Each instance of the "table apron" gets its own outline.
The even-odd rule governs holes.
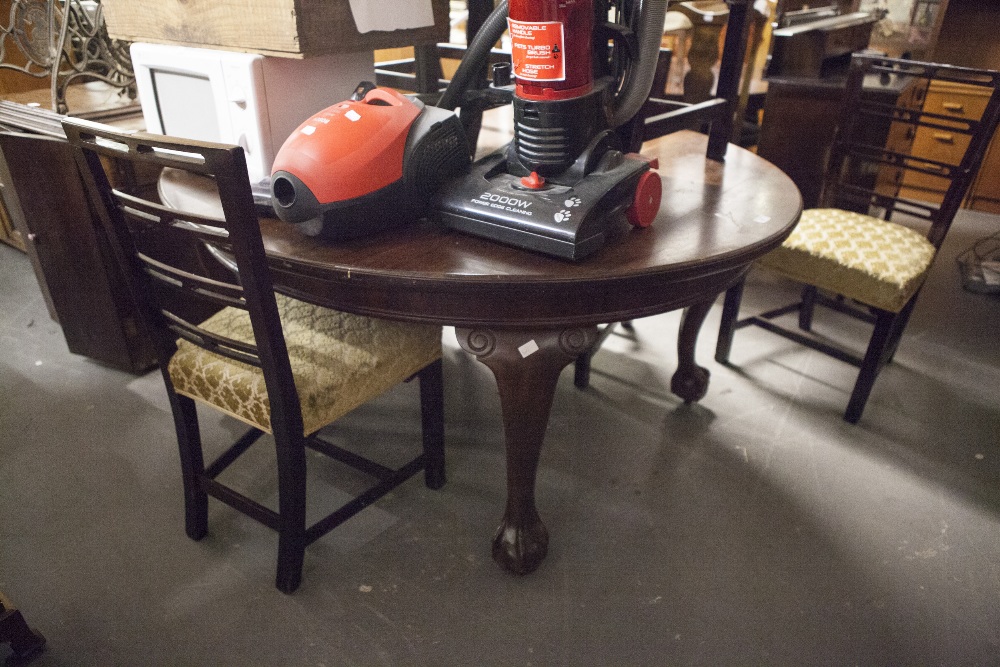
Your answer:
[[[457,281],[452,283],[412,281],[406,284],[363,277],[333,280],[275,269],[274,274],[276,289],[290,296],[336,310],[389,319],[466,327],[519,328],[551,328],[592,325],[634,319],[667,312],[712,299],[743,278],[751,264],[739,264],[708,273],[700,272],[684,279],[674,274],[649,274],[605,280],[585,279],[575,282],[517,282]]]

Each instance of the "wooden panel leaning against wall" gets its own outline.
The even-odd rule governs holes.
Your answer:
[[[28,240],[27,251],[52,318],[60,323],[69,351],[129,372],[143,373],[156,363],[151,342],[138,326],[137,308],[127,290],[103,229],[98,221],[78,171],[73,153],[66,139],[27,133],[0,132],[0,181],[6,184],[2,194],[14,224]],[[223,277],[226,270],[200,246],[180,242],[170,231],[140,233],[142,249],[147,255],[184,266],[205,267]],[[114,186],[127,191],[155,188],[156,176],[115,167]],[[213,310],[184,311],[190,321],[200,321],[212,314]]]
[[[110,261],[109,247],[93,224],[88,199],[77,171],[71,148],[65,140],[23,133],[2,132],[0,136],[0,178],[4,183],[4,201],[16,225],[28,239],[27,251],[51,316],[60,323],[69,350],[126,371],[141,372],[153,366],[155,357],[149,341],[139,331],[135,310],[123,288],[123,280]]]
[[[5,204],[0,197],[0,241],[12,246],[23,252],[26,252],[25,242],[22,236],[14,227]],[[0,190],[4,187],[0,182]]]
[[[0,98],[5,98],[14,93],[41,88],[47,86],[47,80],[37,79],[14,70],[0,69]],[[20,233],[15,229],[5,205],[0,199],[0,240],[25,252],[25,242]],[[5,55],[6,61],[19,66],[25,65],[26,60],[25,56],[15,49],[10,49]],[[11,12],[11,0],[0,0],[0,17],[9,17]],[[4,184],[0,183],[0,189]]]

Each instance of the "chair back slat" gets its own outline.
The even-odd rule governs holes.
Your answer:
[[[857,207],[884,209],[894,207],[895,212],[928,221],[933,221],[937,208],[926,202],[895,196],[888,196],[871,189],[859,186],[845,184],[840,188],[838,202],[843,205],[839,207],[858,211]]]
[[[151,224],[157,223],[185,228],[198,233],[207,241],[217,241],[228,238],[229,234],[224,220],[195,213],[176,210],[115,189],[112,193],[117,202],[118,207],[126,214],[135,218],[143,220]]]
[[[138,251],[137,256],[143,265],[143,271],[151,278],[159,281],[172,288],[192,292],[199,296],[212,301],[219,305],[240,308],[247,311],[247,306],[242,287],[237,284],[228,283],[209,277],[200,276],[168,265],[158,261]]]
[[[917,126],[969,135],[975,134],[979,124],[978,119],[955,116],[917,109],[902,108],[883,102],[871,100],[861,102],[854,112],[863,116],[870,121],[875,120],[885,120],[917,127]]]
[[[180,338],[206,350],[262,369],[273,414],[281,412],[283,425],[301,431],[301,413],[283,334],[242,147],[188,140],[143,133],[123,133],[109,127],[80,119],[66,118],[63,127],[75,151],[80,171],[95,202],[95,209],[124,273],[147,330],[157,343],[160,366],[166,368]],[[164,206],[153,193],[115,189],[110,184],[104,163],[108,160],[125,162],[133,168],[178,169],[212,180],[219,193],[223,214],[220,219]],[[222,332],[209,331],[182,314],[182,307],[194,302],[211,304],[215,310],[227,306],[247,311],[255,340],[249,342],[234,340]],[[190,247],[206,250],[200,267],[181,266],[144,241],[144,237],[165,232]],[[214,258],[224,256],[231,264],[227,269]]]
[[[210,332],[179,317],[168,311],[160,311],[167,321],[166,326],[175,336],[182,338],[214,353],[257,367],[262,367],[257,345],[248,343]]]
[[[945,178],[952,178],[952,172],[961,166],[925,157],[919,157],[911,154],[895,151],[879,146],[864,144],[859,144],[853,148],[852,155],[855,159],[862,160],[868,163],[908,170],[917,173]],[[846,187],[846,182],[839,187]]]
[[[840,119],[836,130],[820,199],[820,206],[843,208],[890,219],[898,214],[930,221],[926,236],[935,247],[940,247],[956,213],[970,188],[1000,119],[1000,72],[858,54],[852,57]],[[980,116],[950,115],[914,102],[924,100],[932,85],[963,85],[963,90],[977,91],[987,100]],[[900,77],[917,95],[901,95],[892,101],[865,94],[865,79],[871,77]],[[955,160],[942,159],[926,153],[927,137],[948,142],[957,147]],[[906,186],[921,178],[941,193],[920,202]],[[875,146],[871,139],[877,136],[880,142],[885,135],[895,139]],[[872,132],[873,127],[889,128],[887,133]]]

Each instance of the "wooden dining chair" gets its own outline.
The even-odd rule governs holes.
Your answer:
[[[65,119],[64,127],[101,223],[153,342],[173,414],[180,455],[185,502],[186,533],[195,541],[207,534],[209,495],[278,531],[277,588],[289,594],[300,585],[305,547],[423,469],[427,487],[438,489],[444,484],[443,401],[440,327],[387,321],[325,309],[276,292],[264,248],[242,148],[139,133],[123,133],[85,120]],[[316,437],[321,428],[412,376],[419,377],[423,440],[421,453],[400,468],[390,468]],[[148,196],[116,190],[109,181],[108,169],[119,165],[180,169],[215,179],[224,216],[218,218],[167,208]],[[306,522],[306,446],[374,477],[374,484],[340,508],[309,526]],[[273,437],[277,475],[277,510],[220,481],[220,474],[266,432]],[[234,263],[235,272],[222,279],[217,271],[184,270],[150,254],[143,240],[165,228],[192,244],[205,244]],[[247,424],[250,430],[209,464],[205,465],[196,404],[207,406]],[[202,322],[188,320],[171,304],[205,300],[221,310]]]
[[[711,160],[723,161],[738,122],[741,80],[745,76],[746,52],[752,8],[750,0],[725,0],[724,3],[706,3],[726,6],[725,33],[714,90],[707,92],[701,89],[692,98],[679,101],[665,99],[661,89],[655,89],[635,121],[638,143],[632,144],[637,147],[644,141],[685,129],[701,130],[710,136],[706,153]],[[670,3],[683,8],[689,5],[700,5],[700,2]]]
[[[804,285],[800,301],[756,316],[738,318],[744,283],[734,286],[726,294],[716,353],[717,361],[728,364],[735,329],[756,325],[860,368],[844,417],[847,422],[859,421],[879,371],[892,359],[930,267],[975,176],[1000,119],[1000,72],[860,55],[853,56],[840,118],[826,169],[819,208],[805,210],[795,231],[781,246],[762,258],[757,265]],[[863,355],[811,333],[815,306],[823,305],[874,324],[874,330]],[[918,86],[918,95],[901,95],[895,104],[864,93],[867,77],[904,77],[909,87]],[[960,105],[914,104],[912,100],[924,100],[927,90],[962,90],[981,102],[981,112]],[[940,193],[935,201],[915,198],[917,185]],[[798,313],[798,328],[784,326],[774,320],[789,313]],[[933,144],[945,150],[928,151]]]

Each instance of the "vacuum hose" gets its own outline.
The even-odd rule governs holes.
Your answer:
[[[638,59],[630,64],[621,90],[617,97],[611,123],[613,127],[618,127],[632,119],[648,98],[655,73],[662,36],[667,0],[638,0],[638,5],[634,20],[638,25],[633,27],[637,35],[639,50]]]
[[[488,59],[491,50],[507,28],[508,0],[503,1],[491,12],[467,48],[466,53],[437,105],[438,107],[452,111],[461,104],[463,94],[474,76]]]

